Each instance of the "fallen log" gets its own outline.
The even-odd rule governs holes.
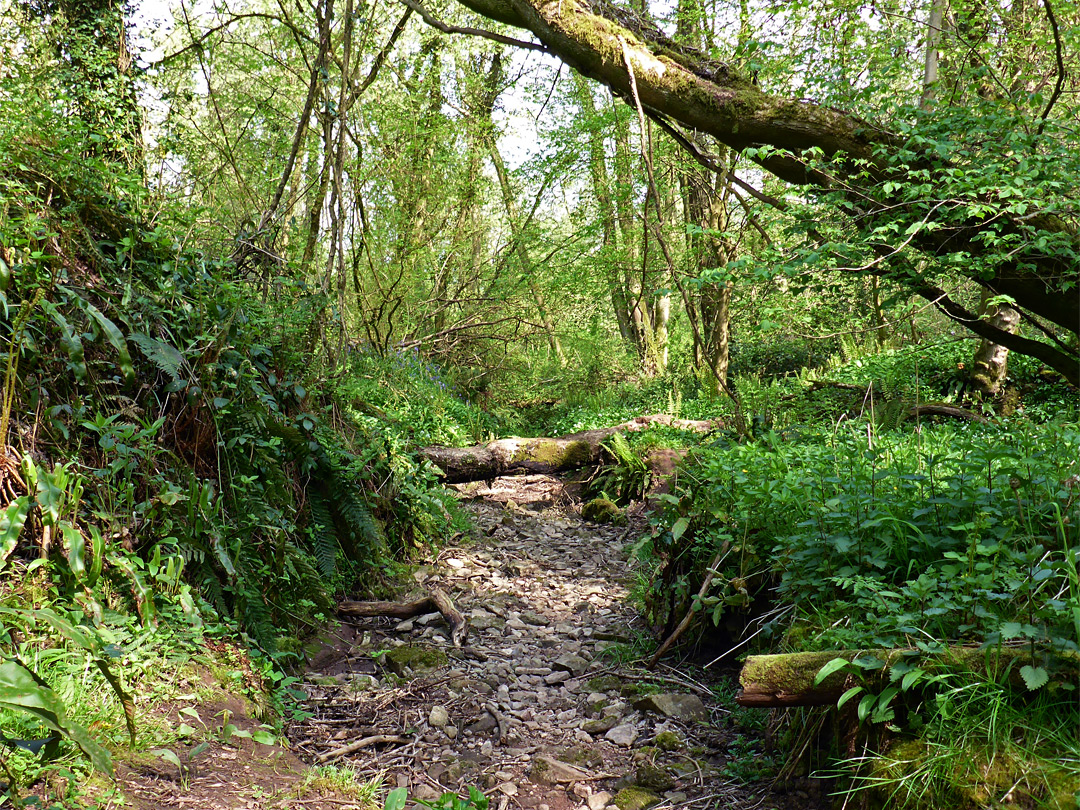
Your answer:
[[[886,682],[889,667],[904,657],[913,657],[925,668],[929,660],[953,669],[963,669],[996,679],[1006,672],[1011,686],[1025,688],[1021,667],[1034,662],[1029,645],[985,649],[959,646],[950,647],[938,654],[930,655],[909,648],[844,651],[829,651],[749,656],[744,663],[739,678],[741,689],[734,700],[741,706],[766,708],[834,705],[846,690],[860,683],[849,672],[841,671],[831,674],[819,684],[814,684],[818,673],[832,659],[844,658],[850,661],[858,657],[872,656],[886,664],[881,669],[865,671],[861,677],[873,688],[875,681]],[[1080,658],[1055,656],[1055,663],[1073,683],[1080,677]],[[1033,665],[1039,665],[1044,657],[1037,654]],[[1062,672],[1055,670],[1055,677],[1062,677]]]
[[[977,413],[963,408],[937,403],[928,403],[915,406],[910,409],[909,414],[912,418],[926,416],[941,416],[959,419],[963,421],[970,421],[982,424],[989,424],[989,420]]]
[[[688,420],[676,419],[667,415],[640,416],[620,425],[556,437],[524,438],[512,437],[463,448],[432,446],[422,448],[420,453],[443,472],[446,483],[463,483],[515,474],[551,474],[599,463],[601,459],[601,442],[618,432],[635,432],[657,425],[701,432],[708,432],[721,426],[718,421]]]
[[[468,630],[468,620],[456,609],[448,595],[441,588],[432,588],[428,597],[408,602],[370,601],[344,601],[338,604],[337,611],[340,615],[365,618],[388,617],[402,620],[429,613],[440,612],[451,629],[451,639],[455,647],[459,647],[464,643]]]

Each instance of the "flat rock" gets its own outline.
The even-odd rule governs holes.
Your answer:
[[[628,723],[612,727],[603,737],[613,743],[625,747],[631,747],[638,737],[639,733],[635,725]]]
[[[571,764],[546,756],[541,755],[534,758],[530,770],[530,776],[533,781],[542,784],[566,784],[589,779],[591,775],[588,771]]]
[[[583,724],[582,729],[588,734],[593,735],[604,734],[614,728],[618,721],[617,717],[610,716],[600,719],[588,720]]]
[[[612,794],[606,791],[598,791],[587,798],[586,802],[590,810],[602,810],[611,802]]]
[[[559,657],[552,665],[553,669],[562,671],[578,676],[584,673],[588,667],[589,662],[581,656],[572,654],[568,654]]]
[[[634,707],[640,710],[658,713],[666,717],[687,721],[708,720],[708,711],[702,701],[695,695],[679,693],[645,695],[634,702]]]

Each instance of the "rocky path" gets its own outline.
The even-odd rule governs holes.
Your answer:
[[[474,535],[416,572],[417,586],[444,588],[471,624],[464,646],[453,648],[446,625],[437,613],[411,620],[371,619],[341,626],[314,660],[306,682],[312,716],[288,729],[295,751],[305,760],[348,763],[366,776],[384,775],[390,787],[407,787],[412,798],[429,800],[474,785],[486,792],[494,810],[601,810],[609,805],[628,810],[659,806],[739,808],[808,807],[818,798],[802,791],[781,796],[747,780],[757,754],[730,726],[729,709],[719,704],[712,690],[673,670],[651,674],[625,661],[639,621],[626,596],[634,581],[628,553],[643,526],[623,528],[583,523],[555,480],[537,476],[496,481],[494,487],[462,493],[475,524]]]

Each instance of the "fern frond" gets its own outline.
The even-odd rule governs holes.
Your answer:
[[[174,347],[162,341],[140,332],[134,332],[129,335],[129,340],[134,343],[148,360],[169,377],[172,382],[180,381],[180,370],[184,360],[183,355]]]
[[[336,558],[340,545],[335,530],[333,516],[328,501],[313,487],[309,494],[309,511],[311,519],[310,529],[316,559],[320,572],[327,577],[332,576],[336,571]]]

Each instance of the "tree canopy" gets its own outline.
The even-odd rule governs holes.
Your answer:
[[[934,139],[923,133],[932,127],[897,120],[877,123],[829,106],[763,89],[747,71],[674,40],[637,11],[602,0],[461,0],[468,8],[490,19],[531,32],[547,50],[584,75],[606,84],[613,92],[651,117],[711,168],[723,171],[695,146],[693,133],[707,133],[788,183],[809,186],[848,214],[876,255],[861,268],[889,276],[980,336],[1041,360],[1080,385],[1077,336],[1080,325],[1080,238],[1077,233],[1075,186],[1062,180],[1063,164],[1075,166],[1075,131],[1056,126],[1050,118],[1066,78],[1060,29],[1049,0],[1044,3],[1055,52],[1042,55],[1055,69],[1054,88],[1037,114],[1013,107],[1011,96],[1028,89],[1024,83],[1010,92],[975,97],[980,103],[966,110],[968,127],[986,126],[985,132],[953,132],[951,138]],[[954,299],[933,277],[941,267],[954,269],[1017,309],[1039,337],[1021,337],[984,319]],[[961,148],[966,137],[993,138],[1016,128],[1020,136],[1001,139],[983,172],[973,171],[971,151]],[[990,29],[978,35],[983,39],[1025,35],[1006,15],[986,12]]]

